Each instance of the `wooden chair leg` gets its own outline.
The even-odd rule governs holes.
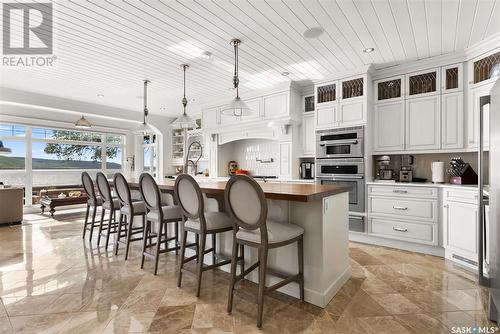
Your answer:
[[[181,259],[179,271],[177,287],[181,288],[182,278],[182,270],[184,266],[185,252],[185,250],[187,242],[187,231],[183,231],[183,237],[181,241]]]
[[[97,213],[97,207],[96,205],[93,207],[92,218],[90,230],[90,234],[89,241],[90,243],[92,240],[94,228],[96,215]]]
[[[200,240],[201,238],[198,251],[197,276],[197,284],[196,297],[199,297],[201,288],[201,284],[203,269],[204,256],[206,240],[206,234],[202,234]]]
[[[300,278],[299,284],[300,292],[300,298],[303,303],[304,301],[304,267],[303,246],[303,238],[301,238],[297,241],[298,249],[298,266]]]
[[[106,235],[105,250],[109,249],[108,248],[111,231],[111,228],[113,223],[113,219],[116,215],[115,211],[114,210],[110,210],[110,213],[108,223],[108,227],[106,231]]]
[[[104,222],[105,210],[106,209],[102,208],[100,224],[99,223],[98,236],[97,244],[98,248],[100,246],[100,242],[102,231],[103,226]]]
[[[199,239],[199,235],[197,234],[195,234],[196,253],[198,256],[196,258],[196,263],[198,264],[199,255],[200,249],[199,244],[200,240]]]
[[[244,245],[242,245],[244,244],[240,245],[240,251],[241,263],[240,265],[241,275],[243,275],[245,268],[244,270],[245,266],[244,251]]]
[[[126,216],[126,230],[127,232],[126,237],[126,241],[125,260],[129,259],[128,258],[130,244],[130,241],[132,237],[134,217],[133,216],[129,217],[130,216]]]
[[[214,232],[212,235],[212,246],[213,250],[212,255],[212,264],[215,264],[216,262],[216,235]]]
[[[141,267],[139,268],[143,269],[144,265],[145,256],[144,254],[146,251],[147,245],[147,241],[149,237],[150,223],[149,221],[146,221],[146,223],[143,235],[143,244],[141,262]]]
[[[87,204],[85,218],[84,222],[83,235],[82,237],[84,240],[86,232],[87,228],[89,215],[90,211],[90,206],[91,205]]]
[[[232,256],[231,265],[230,280],[228,298],[227,312],[231,315],[233,303],[234,286],[235,284],[236,272],[238,253],[238,246],[236,240],[237,239],[233,237]]]
[[[259,276],[258,299],[258,306],[257,323],[257,327],[260,328],[262,327],[263,310],[264,304],[265,282],[266,277],[267,261],[267,249],[263,248],[259,248],[259,262],[260,260],[259,269]]]
[[[177,221],[175,224],[175,254],[178,255],[179,241],[179,224]]]
[[[158,264],[159,262],[159,258],[161,246],[161,241],[163,229],[163,223],[159,223],[159,229],[157,233],[156,248],[155,260],[154,271],[154,275],[157,275]]]
[[[114,252],[116,256],[118,254],[119,244],[121,236],[122,226],[123,221],[127,219],[126,218],[124,215],[120,214],[118,225],[118,231],[115,239]]]

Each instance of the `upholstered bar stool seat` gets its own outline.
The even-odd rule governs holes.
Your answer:
[[[102,206],[102,204],[103,202],[101,197],[99,196],[98,195],[96,199],[89,198],[87,202],[89,205],[94,206]]]
[[[163,219],[166,220],[171,220],[173,219],[178,220],[182,220],[182,212],[180,207],[176,205],[166,205],[168,206],[163,206],[162,205],[161,210],[163,214]],[[147,215],[147,220],[158,222],[160,218],[159,217],[158,211],[150,211]]]
[[[268,240],[268,244],[280,243],[289,240],[294,239],[298,237],[304,233],[304,229],[299,226],[294,224],[290,224],[280,223],[268,220],[266,223],[267,228]],[[238,239],[260,244],[261,242],[261,236],[259,230],[248,230],[240,228],[236,234],[236,238]]]
[[[134,215],[142,215],[146,213],[146,210],[145,205],[143,201],[135,201],[131,203],[131,206],[127,205],[128,206],[122,206],[120,210],[121,213],[125,215],[131,215],[133,210]]]
[[[232,223],[231,219],[229,215],[223,212],[205,212],[204,214],[205,216],[207,232],[217,230],[223,229],[232,228]],[[200,231],[201,229],[200,222],[199,218],[195,219],[187,219],[185,223],[185,228],[189,230],[193,230]]]
[[[107,210],[111,210],[113,209],[115,210],[119,208],[120,207],[120,203],[118,198],[114,198],[112,199],[112,203],[111,205],[111,201],[104,201],[102,204],[103,208]]]

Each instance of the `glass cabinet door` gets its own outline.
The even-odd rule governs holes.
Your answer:
[[[442,93],[448,93],[456,91],[462,91],[463,71],[463,66],[460,62],[459,64],[455,64],[443,67],[441,72],[442,74]]]
[[[433,94],[438,92],[438,87],[439,78],[437,69],[432,71],[428,71],[411,74],[407,76],[408,96],[417,96],[428,95]]]
[[[377,101],[383,101],[393,99],[398,99],[402,98],[403,92],[402,81],[403,83],[402,77],[398,77],[394,78],[386,79],[376,82],[376,97]]]
[[[320,86],[316,88],[316,100],[318,104],[324,103],[333,102],[337,100],[337,84],[335,83],[334,83],[326,85]]]
[[[363,96],[364,94],[364,82],[363,78],[357,78],[349,80],[345,81],[342,81],[342,99],[346,99]]]

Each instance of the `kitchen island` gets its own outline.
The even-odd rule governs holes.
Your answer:
[[[351,275],[348,245],[348,188],[334,185],[303,184],[287,183],[269,183],[259,182],[268,200],[268,219],[284,223],[294,223],[304,228],[304,265],[305,301],[320,307],[325,307]],[[287,246],[269,251],[268,262],[269,267],[277,271],[290,274],[298,273],[296,243]],[[223,199],[226,182],[198,181],[202,191],[207,197],[207,211],[223,210]],[[232,242],[232,236],[231,232],[219,235],[218,252],[230,257]],[[245,248],[245,267],[257,261],[257,254],[255,250]],[[292,283],[278,290],[284,293],[298,298],[298,285]],[[159,186],[162,192],[173,192],[174,181],[164,181]],[[253,281],[257,282],[257,274],[256,270],[246,277]],[[269,275],[267,285],[275,284],[279,279]],[[205,260],[209,265],[213,257],[207,256]],[[138,183],[130,183],[131,188],[138,188]],[[229,272],[229,266],[221,268]]]

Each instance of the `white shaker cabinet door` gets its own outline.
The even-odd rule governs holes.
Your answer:
[[[394,101],[396,102],[379,103],[374,106],[374,115],[373,119],[374,125],[374,151],[382,152],[391,151],[401,151],[405,149],[404,140],[404,120],[405,116],[404,111],[404,101]]]
[[[454,149],[452,148],[460,149],[464,147],[464,129],[463,98],[463,92],[458,92],[456,93],[443,94],[441,98],[442,100],[442,148],[445,149]]]
[[[319,128],[326,128],[333,127],[337,125],[337,114],[336,116],[338,104],[329,106],[321,107],[320,107],[316,109],[316,127]]]
[[[443,216],[444,232],[444,236],[443,240],[445,248],[449,248],[453,250],[457,253],[473,261],[477,261],[478,245],[477,205],[474,204],[448,201],[444,205]]]
[[[315,134],[315,120],[314,115],[304,115],[302,119],[302,135],[303,155],[315,155],[315,139],[316,141]]]
[[[347,100],[341,102],[339,106],[339,124],[342,126],[348,126],[361,125],[366,123],[366,104],[364,100],[360,100],[356,98],[358,100],[352,101]]]
[[[410,99],[406,100],[406,150],[426,150],[439,149],[441,145],[441,123],[440,110],[441,108],[439,95],[432,95],[423,97]]]

